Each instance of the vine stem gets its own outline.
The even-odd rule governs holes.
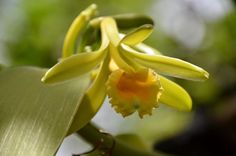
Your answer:
[[[137,148],[134,148],[133,146],[121,141],[122,140],[117,139],[110,134],[108,133],[106,133],[99,129],[95,126],[92,124],[90,123],[78,131],[76,133],[81,136],[84,140],[91,144],[95,147],[99,147],[96,149],[100,150],[103,155],[108,156],[129,156],[133,155],[138,156],[165,156],[162,154],[154,153],[149,151],[145,151]],[[100,146],[98,146],[98,143],[100,143]]]

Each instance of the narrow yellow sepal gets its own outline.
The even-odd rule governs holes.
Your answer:
[[[153,26],[150,24],[147,24],[143,25],[131,32],[126,35],[125,36],[120,42],[128,45],[135,45],[142,42],[143,41],[151,34],[153,30]]]
[[[112,45],[113,44],[114,46],[118,46],[121,40],[119,36],[119,34],[116,22],[115,21],[112,17],[107,17],[103,19],[101,25],[101,29],[104,29],[105,30],[108,37]]]
[[[99,64],[105,57],[107,53],[109,42],[105,30],[101,30],[102,40],[101,46],[100,47],[97,51],[80,53],[75,55],[70,56],[60,60],[58,63],[48,70],[44,76],[41,80],[42,82],[47,83],[55,83],[63,81],[77,77],[85,73],[89,72]]]
[[[172,81],[171,81],[166,78],[162,76],[158,76],[160,77],[160,81],[161,85],[163,88],[162,94],[159,99],[160,103],[165,104],[172,107],[176,108],[183,111],[190,111],[192,107],[192,102],[191,98],[187,92],[180,86]]]
[[[139,44],[132,46],[131,47],[136,50],[147,54],[151,54],[156,55],[154,54],[158,55],[162,55],[162,53],[155,49],[150,46],[147,45],[143,43],[139,43]]]
[[[65,58],[72,55],[75,51],[75,45],[77,37],[79,33],[84,27],[92,16],[95,14],[97,6],[95,5],[97,4],[92,4],[78,15],[71,25],[67,33],[64,41],[63,48],[62,58]]]
[[[121,40],[115,20],[111,17],[107,17],[103,19],[101,23],[101,30],[105,32],[110,41],[109,48],[110,54],[113,59],[118,66],[128,72],[132,72],[134,71],[133,67],[129,65],[126,61],[125,62],[120,54],[118,47]]]
[[[147,67],[151,68],[162,74],[171,76],[190,80],[201,81],[208,79],[209,75],[206,71],[201,68],[197,66],[182,60],[175,58],[165,56],[161,55],[153,55],[141,53],[123,44],[119,47],[122,48],[122,52],[128,57]]]
[[[84,126],[92,119],[99,109],[103,103],[107,93],[106,92],[106,86],[105,84],[109,74],[110,73],[109,69],[109,65],[110,59],[108,55],[103,62],[100,67],[100,71],[93,83],[92,82],[91,86],[86,92],[80,104],[76,114],[69,130],[68,135],[73,133],[76,131],[77,131]]]
[[[107,53],[99,52],[89,52],[87,53],[82,53],[74,55],[71,56],[64,59],[63,59],[47,71],[43,78],[41,80],[45,83],[55,83],[65,81],[71,79],[72,79],[81,75],[89,72],[93,69],[101,62],[104,57],[104,53],[105,54]]]

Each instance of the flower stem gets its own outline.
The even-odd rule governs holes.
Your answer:
[[[117,156],[132,156],[130,155],[139,156],[164,156],[163,154],[155,153],[148,151],[141,150],[130,145],[118,139],[107,133],[105,133],[100,130],[96,127],[90,123],[88,124],[77,132],[77,134],[81,136],[84,140],[96,147],[98,143],[101,143],[99,147],[98,148],[102,153],[106,155]]]

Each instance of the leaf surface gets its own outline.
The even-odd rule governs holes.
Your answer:
[[[46,70],[30,67],[20,67],[18,68],[14,68],[6,69],[0,73],[0,148],[0,156],[53,156],[67,133],[82,96],[89,83],[89,80],[87,76],[81,77],[75,80],[58,85],[45,85],[40,80]]]

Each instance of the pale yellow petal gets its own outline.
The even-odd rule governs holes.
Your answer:
[[[160,76],[160,79],[161,85],[163,88],[163,90],[159,100],[161,104],[162,103],[172,107],[176,108],[183,111],[187,111],[191,110],[192,106],[192,102],[191,98],[187,92],[180,86],[172,81],[162,76]]]
[[[79,33],[84,27],[92,16],[95,14],[97,6],[94,4],[92,4],[78,15],[76,19],[74,20],[69,29],[67,33],[64,41],[63,50],[62,58],[65,58],[72,55],[75,51],[75,45],[77,37]]]
[[[149,24],[144,24],[146,25],[143,25],[131,32],[125,35],[124,39],[123,37],[122,40],[119,42],[129,45],[135,45],[142,42],[143,41],[151,34],[153,30],[153,26]]]
[[[106,96],[106,86],[105,84],[107,80],[109,73],[109,67],[108,67],[110,59],[107,55],[107,57],[100,67],[100,71],[93,83],[92,82],[91,86],[85,94],[75,116],[70,129],[68,135],[73,133],[73,132],[77,131],[84,126],[92,119],[99,109],[103,103]]]
[[[162,55],[154,55],[141,53],[123,44],[121,46],[123,54],[137,62],[147,67],[151,68],[155,70],[159,73],[171,76],[185,79],[192,80],[200,81],[208,79],[209,75],[206,71],[199,67],[190,63],[176,58],[164,56]]]

